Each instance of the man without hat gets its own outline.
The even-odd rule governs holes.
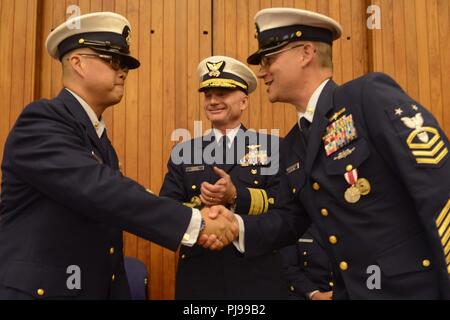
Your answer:
[[[227,56],[211,56],[200,62],[197,71],[200,82],[200,92],[204,92],[204,109],[206,116],[211,122],[212,130],[203,136],[177,145],[174,149],[168,163],[168,170],[160,194],[199,208],[203,206],[223,205],[242,215],[255,216],[266,214],[276,203],[276,193],[279,182],[279,172],[276,168],[271,174],[264,174],[264,169],[268,169],[269,162],[279,161],[272,158],[273,153],[278,156],[278,137],[247,130],[241,122],[242,115],[249,106],[249,95],[257,88],[257,78],[249,67],[237,60]],[[252,258],[247,258],[233,246],[229,246],[218,252],[207,250],[199,246],[181,248],[176,280],[176,299],[282,299],[287,297],[286,283],[282,272],[280,255],[276,251]],[[177,156],[186,160],[178,165]],[[187,158],[185,153],[191,153]]]
[[[272,8],[259,11],[255,17],[259,49],[247,59],[249,63],[261,65],[258,76],[265,84],[270,102],[283,102],[293,104],[299,114],[299,121],[284,139],[280,154],[283,176],[280,188],[285,198],[277,201],[285,210],[275,210],[257,219],[242,216],[245,227],[245,252],[249,255],[258,254],[295,240],[306,230],[309,218],[318,227],[335,269],[333,299],[450,299],[450,176],[449,141],[436,120],[428,110],[406,94],[393,79],[383,73],[372,73],[339,86],[332,79],[331,43],[343,33],[339,24],[329,17],[309,11],[286,8]]]
[[[130,24],[123,16],[113,13],[101,12],[79,16],[80,29],[68,28],[72,21],[60,25],[47,38],[46,46],[50,55],[62,62],[64,88],[57,97],[51,100],[38,100],[27,106],[19,117],[6,142],[2,167],[3,175],[0,211],[0,299],[73,299],[129,299],[129,289],[124,268],[122,231],[125,230],[173,250],[181,244],[192,246],[197,240],[199,233],[206,237],[211,234],[207,240],[212,249],[220,248],[234,238],[233,227],[225,218],[217,223],[206,217],[207,209],[201,211],[183,206],[170,199],[157,197],[136,182],[123,176],[119,170],[117,156],[108,138],[102,115],[105,109],[120,102],[123,96],[125,82],[128,71],[139,67],[139,61],[130,55]]]

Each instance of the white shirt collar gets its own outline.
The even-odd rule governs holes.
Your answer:
[[[228,148],[230,148],[232,143],[233,143],[234,139],[238,132],[241,127],[241,125],[240,125],[237,127],[232,129],[228,129],[226,130],[226,134],[228,138]],[[213,132],[215,136],[217,144],[220,140],[223,136],[222,132],[219,130],[215,128],[213,128]]]
[[[314,115],[320,95],[324,88],[327,83],[330,79],[326,79],[318,86],[311,96],[308,102],[307,107],[304,113],[299,112],[298,115],[298,123],[300,123],[300,118],[304,117],[311,123],[312,123]]]
[[[93,110],[89,105],[88,103],[75,93],[66,87],[65,89],[73,95],[77,100],[83,108],[87,114],[99,138],[101,137],[106,127],[103,117],[102,117],[100,121],[99,121],[97,116]]]

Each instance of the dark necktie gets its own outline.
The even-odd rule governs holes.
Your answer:
[[[221,148],[222,156],[222,163],[225,164],[226,164],[226,155],[228,151],[228,144],[229,140],[228,136],[225,135],[221,137],[219,141],[219,144]]]
[[[303,116],[300,120],[300,125],[302,137],[304,139],[305,145],[306,147],[307,145],[308,140],[309,136],[310,128],[311,123],[304,117]]]
[[[110,154],[112,147],[107,135],[106,128],[100,138],[100,142],[107,159],[105,159],[106,163],[110,164],[111,160],[111,156]]]

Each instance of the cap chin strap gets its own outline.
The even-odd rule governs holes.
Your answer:
[[[110,49],[115,50],[121,52],[128,53],[126,50],[122,51],[123,48],[122,47],[113,45],[108,41],[91,40],[85,39],[81,39],[80,38],[79,43],[83,45],[97,47],[101,47],[98,49],[104,49],[108,50]]]

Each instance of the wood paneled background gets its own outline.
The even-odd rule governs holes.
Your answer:
[[[83,13],[99,11],[114,11],[127,17],[132,25],[132,51],[142,62],[141,68],[130,73],[127,81],[126,94],[121,104],[108,110],[105,116],[110,136],[117,151],[125,174],[153,190],[159,191],[166,169],[166,163],[173,143],[169,139],[174,128],[186,128],[193,132],[194,120],[205,120],[201,105],[202,98],[197,91],[198,84],[196,69],[198,62],[209,55],[227,55],[243,60],[257,48],[253,18],[258,10],[269,7],[293,7],[310,9],[326,14],[341,22],[344,30],[343,37],[335,43],[333,53],[336,82],[342,83],[371,71],[383,71],[394,77],[410,95],[432,110],[448,135],[450,135],[450,25],[450,0],[104,0],[0,0],[0,157],[7,134],[24,106],[34,99],[54,97],[61,88],[61,70],[59,62],[49,59],[44,46],[48,33],[68,17],[66,10],[69,5],[78,5]],[[125,234],[125,254],[138,257],[146,263],[150,272],[149,292],[151,299],[173,299],[176,262],[176,254],[130,234]],[[265,88],[259,88],[251,97],[251,105],[244,117],[245,126],[252,128],[277,128],[283,136],[297,120],[293,107],[280,104],[271,105],[265,96]],[[381,8],[381,29],[368,30],[366,21],[369,16],[366,10],[373,3]],[[209,126],[205,121],[203,131]]]

